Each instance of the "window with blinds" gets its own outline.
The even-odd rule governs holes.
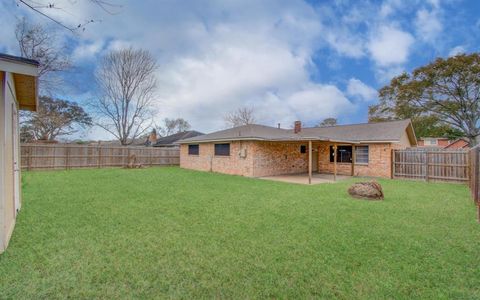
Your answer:
[[[369,147],[367,146],[356,146],[355,149],[355,163],[362,164],[368,164],[369,158]]]

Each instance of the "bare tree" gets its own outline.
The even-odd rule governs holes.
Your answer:
[[[72,14],[63,7],[51,1],[47,3],[39,3],[38,1],[30,0],[18,0],[18,6],[22,6],[46,18],[61,27],[74,33],[80,30],[84,31],[86,26],[91,23],[99,22],[93,19],[87,19],[82,22],[78,23],[74,25],[68,25],[63,22],[58,18],[52,16],[48,11],[57,10],[61,10],[70,15]],[[112,14],[116,14],[115,9],[121,8],[123,6],[112,3],[108,1],[100,0],[87,0],[98,7],[105,12]]]
[[[55,33],[39,24],[31,24],[24,18],[20,18],[16,24],[15,35],[18,43],[21,56],[27,58],[39,61],[39,77],[41,93],[48,93],[60,86],[61,81],[57,73],[67,70],[72,66],[69,58],[66,54],[66,46],[59,43]]]
[[[337,119],[335,118],[329,117],[331,118],[327,118],[320,122],[316,127],[326,127],[333,126],[337,125]]]
[[[162,136],[168,136],[176,133],[183,132],[188,130],[192,127],[191,126],[188,121],[182,118],[178,118],[174,119],[165,118],[163,121],[164,125],[158,127],[158,131],[161,137]]]
[[[254,109],[251,107],[241,107],[229,113],[224,116],[224,120],[226,124],[227,127],[236,127],[255,123],[255,116]]]
[[[136,50],[132,48],[116,51],[112,51],[103,58],[95,75],[100,93],[99,98],[91,103],[94,112],[98,117],[96,124],[104,129],[116,137],[122,145],[127,145],[132,143],[134,139],[140,136],[148,129],[151,124],[147,125],[152,116],[152,103],[157,85],[156,81],[155,72],[157,67],[155,58],[146,50]]]

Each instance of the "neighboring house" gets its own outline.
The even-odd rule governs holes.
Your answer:
[[[191,130],[190,131],[186,131],[177,133],[167,136],[159,138],[153,146],[156,147],[179,147],[178,141],[179,142],[180,140],[201,136],[205,134],[197,131]]]
[[[445,137],[422,137],[418,139],[418,147],[422,147],[439,148],[443,148],[449,145],[450,143],[450,139]]]
[[[152,146],[156,144],[157,140],[157,134],[155,129],[151,131],[143,145],[146,146]]]
[[[468,138],[459,138],[455,140],[451,140],[445,137],[427,137],[418,139],[418,147],[422,148],[441,149],[451,149],[449,150],[458,149],[469,149],[470,144]]]
[[[459,149],[469,149],[470,147],[470,143],[468,139],[466,138],[459,138],[453,141],[445,147],[443,148],[446,149],[454,150]]]
[[[3,54],[0,54],[0,140],[1,144],[0,151],[0,253],[6,249],[14,228],[17,214],[21,206],[20,163],[19,125],[18,114],[18,110],[27,110],[34,111],[37,109],[38,101],[37,93],[38,87],[38,62],[31,60]]]
[[[301,123],[297,121],[294,129],[284,129],[258,125],[247,125],[220,131],[180,141],[181,146],[180,157],[180,166],[184,168],[253,177],[309,172],[329,173],[360,176],[391,177],[392,150],[414,147],[417,143],[413,128],[410,120],[388,122],[333,126],[320,128],[301,128]]]

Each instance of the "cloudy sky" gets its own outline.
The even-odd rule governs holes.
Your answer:
[[[480,1],[444,0],[401,0],[367,1],[358,0],[316,1],[286,0],[192,1],[133,1],[109,0],[119,6],[110,8],[115,14],[109,14],[87,1],[63,0],[37,2],[54,3],[59,9],[45,11],[71,26],[92,18],[95,22],[85,27],[85,31],[74,35],[58,27],[59,35],[67,44],[75,69],[64,75],[65,87],[62,92],[62,97],[82,103],[95,95],[93,76],[99,58],[108,51],[130,46],[147,49],[157,58],[159,87],[156,99],[157,123],[164,117],[183,117],[191,123],[194,129],[207,132],[224,128],[223,115],[241,105],[255,108],[257,122],[268,125],[290,127],[294,120],[301,120],[310,126],[327,117],[337,117],[341,123],[366,122],[368,105],[376,102],[376,92],[394,76],[431,61],[437,57],[480,51]],[[34,14],[14,0],[0,0],[3,15],[0,21],[0,52],[18,54],[13,32],[16,19],[24,15],[34,21],[52,25],[45,18]],[[91,138],[106,138],[106,134],[94,128],[87,136]]]

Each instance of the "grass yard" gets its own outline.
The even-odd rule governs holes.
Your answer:
[[[423,298],[480,298],[480,225],[476,221],[476,210],[464,185],[381,180],[386,196],[385,202],[371,202],[351,199],[345,191],[352,181],[311,186],[299,185],[183,170],[178,168],[151,168],[138,170],[112,169],[37,172],[23,173],[24,202],[10,246],[0,257],[0,298],[213,298]]]

